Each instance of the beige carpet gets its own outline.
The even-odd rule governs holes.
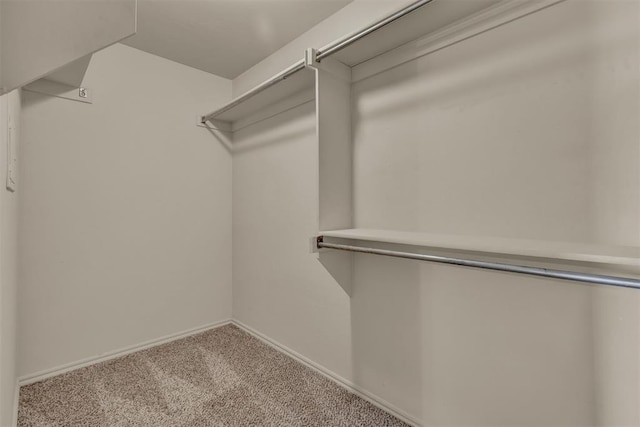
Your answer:
[[[20,388],[18,426],[305,426],[405,426],[402,422],[285,355],[265,344],[233,325],[229,325],[106,362],[77,370]]]

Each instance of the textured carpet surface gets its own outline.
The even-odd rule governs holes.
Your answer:
[[[289,357],[265,344],[233,325],[226,326],[119,358],[77,370],[23,387],[20,391],[18,426],[316,426],[406,426],[402,422]]]

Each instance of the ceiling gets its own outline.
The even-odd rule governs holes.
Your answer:
[[[196,68],[227,78],[234,78],[310,28],[345,6],[354,0],[138,0],[138,33],[122,42],[126,45]]]

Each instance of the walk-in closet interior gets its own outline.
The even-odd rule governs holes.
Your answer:
[[[0,426],[211,426],[640,427],[640,0],[0,0],[0,223]]]

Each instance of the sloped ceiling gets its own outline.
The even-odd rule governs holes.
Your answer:
[[[234,78],[287,43],[351,2],[353,0],[138,0],[138,33],[122,42],[135,48],[227,78]]]

